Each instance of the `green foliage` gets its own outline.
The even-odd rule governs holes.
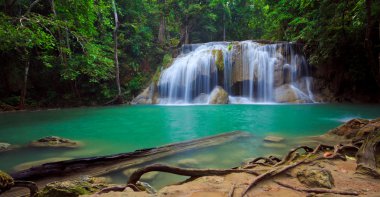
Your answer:
[[[251,40],[259,39],[292,41],[301,43],[312,64],[318,66],[326,64],[338,64],[346,70],[348,75],[359,82],[368,77],[367,55],[364,42],[367,25],[366,0],[349,1],[311,0],[156,0],[131,0],[125,1],[115,0],[120,23],[117,37],[119,41],[117,50],[119,58],[121,79],[123,91],[127,98],[133,98],[152,78],[157,82],[162,69],[170,65],[173,60],[168,51],[174,51],[187,41],[192,43],[216,41],[227,40]],[[114,72],[114,42],[113,38],[114,20],[111,0],[68,0],[66,1],[41,1],[27,13],[31,1],[0,1],[0,59],[2,63],[0,67],[0,100],[11,105],[17,105],[24,77],[25,65],[30,64],[30,73],[28,87],[29,103],[45,104],[54,103],[61,105],[60,98],[66,102],[76,100],[78,105],[96,102],[103,102],[111,98],[116,92]],[[380,1],[373,1],[371,9],[374,25],[379,24]],[[371,33],[374,54],[379,53],[378,25]],[[215,60],[219,70],[223,69],[222,52],[215,52]],[[158,31],[163,24],[165,31],[165,43],[158,43]],[[228,50],[233,49],[233,44],[229,44]]]

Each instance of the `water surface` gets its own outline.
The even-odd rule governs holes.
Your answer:
[[[273,153],[282,154],[298,142],[291,139],[298,137],[322,134],[350,119],[355,117],[368,118],[380,117],[380,105],[310,104],[304,105],[221,105],[165,106],[126,106],[70,109],[29,112],[0,113],[0,141],[22,146],[22,148],[0,154],[0,169],[10,172],[14,170],[14,166],[27,162],[37,161],[49,158],[67,159],[111,154],[132,151],[139,149],[159,146],[170,143],[184,141],[236,130],[246,131],[252,134],[252,138],[232,142],[216,147],[201,150],[191,151],[165,159],[160,162],[174,163],[179,160],[191,157],[198,159],[200,163],[194,167],[231,167],[238,164],[246,158]],[[77,149],[63,149],[25,148],[29,142],[50,135],[54,135],[81,141],[85,145]],[[286,138],[285,144],[280,147],[267,147],[262,140],[266,135],[279,135]]]

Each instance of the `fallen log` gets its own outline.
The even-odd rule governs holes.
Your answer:
[[[249,136],[249,133],[238,131],[235,131],[198,139],[165,145],[160,147],[137,150],[133,152],[102,156],[77,159],[55,162],[47,163],[24,170],[13,173],[10,175],[16,180],[35,181],[40,188],[51,181],[61,181],[77,179],[83,175],[98,176],[117,170],[122,169],[175,154],[186,151],[203,148],[214,146],[240,138],[245,138]],[[26,191],[22,193],[16,190],[17,194],[22,194]]]

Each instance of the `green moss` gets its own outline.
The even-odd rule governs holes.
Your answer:
[[[162,63],[161,65],[165,68],[167,68],[173,63],[173,59],[171,55],[172,54],[165,54],[163,58]]]
[[[229,52],[230,51],[231,51],[233,47],[233,45],[234,44],[230,43],[227,48]]]
[[[7,173],[0,171],[0,190],[3,191],[7,190],[12,186],[14,185],[14,181],[12,177],[7,174]]]
[[[76,197],[81,195],[90,194],[91,194],[97,191],[90,183],[82,181],[77,181],[73,182],[57,182],[51,183],[45,186],[45,187],[38,195],[38,197]]]
[[[158,67],[155,73],[152,78],[152,82],[155,84],[157,84],[158,80],[159,81],[161,73],[161,67]]]
[[[219,71],[223,71],[224,69],[224,58],[222,50],[213,50],[212,53],[215,58],[215,63],[217,67],[217,68]]]

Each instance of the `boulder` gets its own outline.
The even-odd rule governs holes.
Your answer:
[[[264,139],[265,142],[271,142],[278,143],[283,141],[285,139],[283,137],[275,136],[266,136]]]
[[[47,184],[43,189],[38,195],[38,197],[77,197],[81,195],[92,194],[104,188],[108,187],[108,185],[104,183],[100,183],[97,179],[98,178],[85,177],[84,179],[71,181],[55,182]]]
[[[336,128],[329,131],[328,134],[331,134],[344,137],[348,139],[354,138],[358,134],[360,130],[370,123],[370,121],[365,119],[353,119]],[[364,132],[364,130],[362,133],[363,136]],[[366,130],[368,129],[367,127]]]
[[[79,142],[68,139],[55,136],[48,136],[32,142],[31,141],[30,146],[35,147],[60,147],[75,148],[80,146],[80,144]]]
[[[210,95],[209,102],[207,103],[212,104],[228,104],[229,98],[228,99],[228,94],[222,87],[218,86],[214,88]]]
[[[297,94],[290,85],[286,84],[275,89],[275,102],[280,103],[294,103],[298,101],[298,96]]]
[[[11,149],[11,144],[7,143],[0,142],[0,152],[2,152],[7,151]]]
[[[286,84],[275,88],[274,96],[275,98],[275,102],[280,103],[312,103],[311,99],[303,92],[297,88],[289,84]]]
[[[314,187],[321,188],[326,188],[330,189],[334,187],[334,180],[332,175],[330,171],[326,169],[314,168],[305,168],[297,172],[297,179],[303,184],[309,187],[316,188]]]
[[[4,191],[6,191],[10,189],[14,184],[14,181],[12,177],[6,173],[1,171],[0,172],[0,194]]]

